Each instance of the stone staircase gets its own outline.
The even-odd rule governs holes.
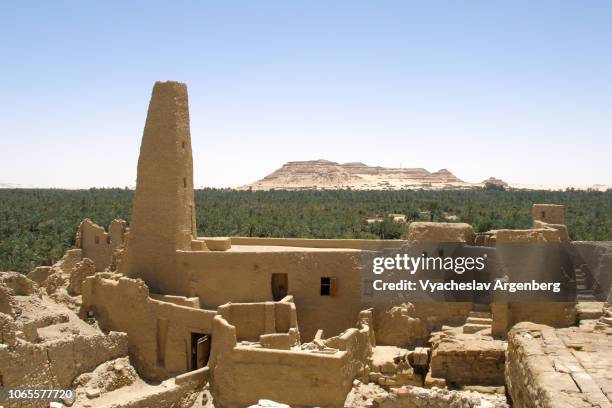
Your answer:
[[[576,300],[579,302],[592,302],[597,301],[596,297],[593,295],[593,291],[587,287],[586,277],[586,273],[580,268],[576,268],[575,272],[576,280]]]
[[[465,325],[463,327],[463,334],[469,334],[476,333],[481,331],[487,329],[491,330],[492,326],[492,316],[490,306],[481,304],[475,304],[472,311],[468,315]]]
[[[595,320],[600,319],[603,315],[603,302],[599,302],[594,295],[592,290],[588,288],[586,273],[582,271],[580,267],[575,269],[576,283],[577,317],[579,321],[586,320]]]

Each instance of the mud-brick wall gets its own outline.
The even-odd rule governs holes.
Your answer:
[[[356,239],[317,239],[295,238],[270,238],[248,237],[231,237],[231,245],[264,246],[278,246],[310,248],[327,248],[350,249],[358,249],[362,250],[373,249],[379,249],[383,247],[389,247],[394,248],[408,243],[408,241],[402,240],[378,240]]]
[[[78,375],[90,371],[103,362],[127,355],[128,350],[126,337],[124,333],[111,333],[107,335],[83,335],[69,336],[64,339],[56,340],[40,343],[17,342],[11,346],[0,347],[0,373],[5,387],[52,388],[62,388],[69,387]]]
[[[437,378],[445,378],[450,384],[465,385],[490,385],[495,386],[504,385],[504,372],[505,350],[504,342],[497,340],[482,340],[475,338],[450,342],[442,341],[433,345],[431,364],[431,376]]]
[[[220,252],[210,251],[206,252],[178,251],[177,276],[188,276],[193,289],[189,296],[199,296],[202,308],[212,310],[228,302],[239,303],[273,301],[271,281],[273,273],[286,273],[288,277],[287,293],[293,296],[297,311],[298,325],[303,340],[307,341],[313,338],[318,329],[323,329],[326,337],[334,336],[355,325],[359,314],[362,309],[361,295],[362,291],[361,252],[354,250],[332,250],[302,251],[283,250],[279,251]],[[336,277],[337,293],[333,296],[320,296],[321,277]]]
[[[215,356],[211,359],[213,370],[211,389],[216,402],[223,406],[247,406],[255,403],[260,399],[269,399],[295,406],[311,406],[342,407],[355,377],[363,367],[370,350],[369,328],[365,326],[360,330],[353,328],[341,335],[336,342],[345,349],[332,354],[322,354],[298,351],[235,347],[235,328],[219,317],[215,325],[215,335],[217,339],[225,338],[223,346],[219,348],[213,336],[213,344]],[[229,337],[224,336],[222,332],[227,332]]]
[[[520,322],[531,322],[559,328],[574,325],[576,321],[576,302],[496,302],[491,305],[493,319],[492,332],[495,337],[504,338],[511,327]]]
[[[353,250],[285,251],[214,252],[178,251],[177,275],[188,279],[194,290],[189,296],[199,296],[202,308],[212,310],[228,302],[263,302],[272,300],[271,280],[274,273],[286,273],[288,277],[288,294],[293,295],[297,312],[298,326],[303,341],[311,340],[318,329],[323,329],[325,338],[334,336],[355,325],[360,311],[373,306],[378,312],[391,306],[385,303],[363,303],[362,298],[362,252]],[[427,327],[438,329],[444,324],[456,325],[463,324],[473,305],[468,302],[415,302],[415,316],[421,318]],[[335,277],[338,290],[334,296],[320,296],[321,277]]]
[[[460,325],[464,324],[469,313],[473,308],[473,302],[431,302],[414,302],[415,309],[414,312],[414,316],[422,319],[423,321],[428,323],[431,328],[435,330],[440,329],[442,325]]]
[[[90,259],[94,262],[97,271],[104,271],[111,263],[113,253],[117,247],[124,243],[125,234],[127,230],[127,224],[125,221],[116,219],[112,221],[107,232],[105,232],[104,228],[94,223],[90,219],[86,219],[81,222],[78,230],[76,240],[76,246],[82,250],[82,256]]]
[[[565,224],[565,206],[561,205],[549,204],[534,204],[532,207],[532,219],[535,221],[541,221],[552,224]]]
[[[91,310],[103,329],[126,332],[128,336],[130,356],[141,376],[150,380],[162,380],[188,371],[192,332],[208,334],[212,333],[212,320],[217,312],[182,306],[150,299],[147,286],[141,281],[127,278],[114,279],[104,279],[99,275],[85,279],[83,286],[83,300],[82,313],[84,317]]]
[[[295,306],[289,302],[264,302],[262,303],[233,303],[220,306],[217,311],[228,323],[235,327],[238,341],[246,340],[249,341],[258,341],[261,334],[286,333],[290,330],[288,329],[297,327],[297,319]]]

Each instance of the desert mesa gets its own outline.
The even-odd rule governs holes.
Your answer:
[[[581,190],[591,190],[604,191],[612,186],[598,184],[590,185],[579,185],[521,184],[508,182],[495,177],[490,177],[479,182],[470,182],[462,180],[446,168],[431,172],[424,168],[392,168],[377,166],[370,166],[361,162],[340,163],[328,160],[318,159],[319,160],[291,161],[284,164],[278,169],[261,179],[249,184],[238,187],[237,190],[336,190],[340,189],[363,190],[451,190],[480,188],[490,186],[501,188],[536,190],[563,190],[570,188]]]
[[[238,188],[241,189],[265,190],[278,189],[298,190],[303,189],[345,189],[368,190],[401,189],[413,189],[424,188],[431,189],[454,188],[471,188],[473,184],[464,182],[445,168],[435,172],[430,172],[423,168],[398,168],[372,167],[360,162],[354,162],[341,164],[327,160],[320,159],[307,161],[293,161],[285,163],[281,168],[253,183]]]

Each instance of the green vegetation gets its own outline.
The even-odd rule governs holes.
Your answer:
[[[563,192],[525,191],[508,191],[489,189],[453,191],[237,191],[208,189],[196,191],[197,222],[199,236],[240,236],[330,238],[401,238],[405,233],[405,226],[385,218],[384,222],[368,224],[366,219],[393,213],[406,214],[409,220],[446,221],[445,215],[457,215],[458,221],[471,223],[478,232],[498,228],[529,228],[531,224],[531,204],[536,203],[553,203],[567,205],[566,221],[573,240],[612,240],[612,191],[602,192],[569,191]],[[76,229],[81,220],[87,217],[106,228],[113,218],[131,219],[132,191],[120,189],[92,189],[79,191],[57,190],[0,190],[0,270],[28,271],[39,265],[51,264],[59,259],[67,248],[73,246]]]

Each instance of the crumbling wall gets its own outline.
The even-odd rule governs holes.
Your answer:
[[[103,271],[107,269],[111,263],[112,257],[115,250],[124,243],[125,236],[127,232],[127,221],[116,219],[110,223],[108,233],[100,226],[92,222],[90,219],[86,218],[80,224],[77,232],[76,243],[76,247],[82,249],[82,256],[91,259],[94,263],[97,271]]]
[[[473,307],[473,303],[469,302],[439,302],[414,302],[415,307],[414,312],[414,316],[422,319],[422,320],[427,322],[432,331],[441,328],[442,325],[459,325],[464,323],[467,316]]]
[[[356,327],[351,328],[339,335],[331,338],[326,339],[322,342],[326,347],[333,348],[343,351],[347,351],[348,355],[347,360],[351,367],[349,371],[353,373],[353,376],[363,372],[364,366],[364,362],[372,355],[372,349],[376,344],[375,332],[373,328],[374,313],[370,308],[369,310],[360,311]]]
[[[473,244],[475,236],[472,226],[466,223],[421,222],[411,222],[408,228],[408,241],[419,243],[458,243]]]
[[[83,259],[83,253],[82,249],[76,248],[78,249],[71,249],[67,250],[62,259],[52,266],[60,269],[62,273],[69,275],[74,268],[77,264],[79,262]]]
[[[85,318],[91,312],[102,329],[126,332],[129,338],[129,354],[142,377],[152,380],[159,380],[188,371],[192,332],[208,334],[212,333],[212,322],[215,312],[160,301],[150,298],[148,288],[144,282],[112,274],[99,273],[86,279],[83,285],[83,303],[80,315]]]
[[[517,230],[503,229],[488,231],[494,234],[496,243],[525,243],[548,242],[562,242],[564,237],[563,233],[556,229],[547,227],[545,228]]]
[[[415,308],[413,304],[405,303],[404,304],[392,306],[384,309],[377,309],[376,318],[376,337],[379,344],[384,345],[404,346],[405,347],[418,344],[424,344],[427,340],[431,330],[427,326],[427,322],[415,316]]]
[[[365,367],[365,360],[371,351],[372,342],[370,327],[365,323],[372,320],[368,319],[361,319],[360,329],[351,329],[334,339],[330,339],[329,345],[337,345],[341,349],[311,350],[277,350],[237,344],[235,327],[231,325],[220,315],[215,318],[213,337],[213,346],[214,354],[210,359],[211,375],[211,390],[216,402],[222,406],[245,406],[255,403],[260,399],[268,399],[296,406],[315,406],[342,407],[347,394],[351,388],[353,380]]]
[[[404,347],[410,347],[426,344],[432,332],[441,329],[443,325],[457,326],[462,325],[473,308],[473,302],[431,302],[417,302],[398,304],[373,304],[375,318],[374,322],[377,342],[382,345],[390,345]]]
[[[5,297],[3,297],[3,301],[9,302],[11,296],[26,296],[36,294],[37,290],[36,286],[33,281],[32,281],[21,274],[16,272],[0,272],[0,286],[7,290]]]
[[[92,371],[81,375],[74,380],[72,386],[75,390],[76,399],[71,406],[78,407],[94,406],[98,408],[111,408],[119,406],[123,408],[187,408],[193,406],[208,375],[208,368],[203,368],[166,380],[159,384],[148,384],[142,381],[126,357],[103,363]]]
[[[460,385],[486,385],[495,386],[504,385],[505,343],[499,340],[495,340],[481,336],[467,335],[448,336],[442,335],[433,342],[430,370],[431,377],[445,379],[449,384]]]
[[[75,295],[81,295],[82,286],[84,279],[95,274],[96,268],[95,264],[90,258],[85,258],[77,263],[71,272],[69,280],[69,284],[67,289],[70,294]]]
[[[297,319],[296,308],[292,301],[286,302],[241,303],[232,303],[220,306],[217,311],[228,323],[235,327],[238,341],[244,340],[253,341],[258,341],[261,335],[279,333],[288,333],[289,329],[297,329]]]
[[[556,231],[560,241],[565,242],[569,242],[570,240],[568,229],[566,225],[562,224],[555,224],[547,223],[543,221],[533,220],[533,227],[535,230],[546,229],[552,229]]]
[[[380,408],[502,408],[508,408],[509,406],[504,395],[483,393],[471,391],[463,391],[435,388],[429,389],[418,386],[406,385],[399,388],[391,388],[386,390],[372,383],[367,384],[357,384],[351,391],[347,398],[346,407],[359,408],[375,407]]]
[[[4,313],[0,313],[0,378],[4,387],[49,388],[65,388],[70,386],[72,381],[77,375],[91,370],[104,361],[127,355],[127,336],[123,333],[112,332],[107,335],[79,320],[75,314],[65,307],[51,302],[45,298],[35,283],[21,274],[0,272],[0,294],[9,308],[4,308]]]
[[[114,407],[119,402],[126,407],[150,407],[185,408],[192,406],[208,374],[199,370],[166,381],[158,386],[146,384],[137,376],[128,359],[128,337],[126,333],[112,331],[106,335],[94,324],[88,324],[62,304],[56,303],[32,281],[21,274],[0,272],[0,300],[10,306],[5,313],[0,313],[0,385],[13,388],[42,389],[73,388],[76,392],[76,401],[65,403],[72,406]],[[23,403],[8,403],[9,408],[36,407],[49,407],[49,402],[28,401]],[[93,262],[85,257],[73,267],[73,273],[85,260],[93,270]],[[53,275],[64,274],[59,263],[51,269]]]
[[[56,302],[67,306],[73,310],[78,310],[80,307],[80,297],[82,284],[85,278],[94,274],[96,267],[94,263],[91,259],[83,257],[83,249],[69,249],[62,258],[52,266],[44,266],[38,267],[27,274],[28,278],[37,283],[39,287],[43,289],[49,297]]]
[[[0,375],[2,375],[4,386],[36,388],[64,388],[69,387],[72,381],[77,375],[91,370],[101,363],[111,359],[127,355],[127,336],[123,333],[112,332],[108,335],[99,334],[94,336],[77,335],[38,344],[27,342],[18,342],[9,347],[0,347]]]

